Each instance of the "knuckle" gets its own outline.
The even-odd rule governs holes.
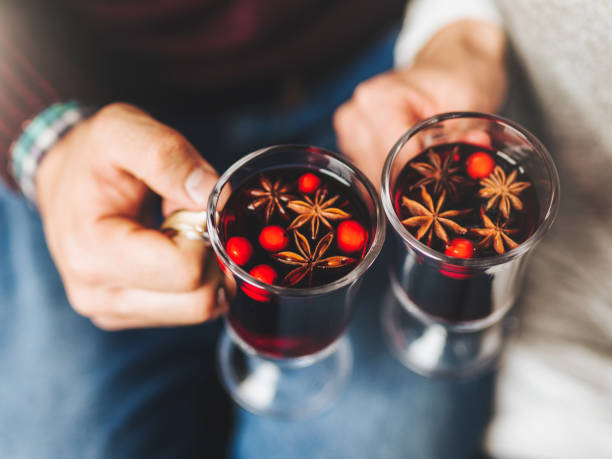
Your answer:
[[[151,169],[151,173],[164,176],[171,176],[176,170],[180,170],[186,164],[181,160],[183,152],[188,148],[188,142],[181,134],[169,128],[165,128],[151,140],[150,148],[148,148],[148,165]]]
[[[170,128],[165,128],[156,142],[156,147],[153,152],[155,156],[160,162],[165,163],[172,159],[176,154],[176,152],[186,148],[187,142],[185,138],[179,133]]]
[[[342,130],[346,123],[348,112],[350,108],[348,104],[343,104],[334,112],[332,121],[335,130],[338,131]]]
[[[113,125],[121,110],[118,104],[111,104],[102,108],[94,115],[89,119],[90,132],[93,139],[98,142],[104,142],[111,137],[113,130]]]
[[[100,132],[100,129],[105,127],[109,122],[117,118],[118,115],[123,112],[125,104],[119,103],[113,103],[103,107],[94,114],[91,118],[95,132],[99,132],[101,135],[104,134],[104,131]]]
[[[190,301],[188,318],[186,319],[191,323],[199,323],[207,321],[211,318],[215,300],[213,292],[209,289],[201,289],[200,291],[193,293]]]
[[[354,92],[354,99],[358,104],[362,104],[368,102],[371,98],[371,94],[373,90],[374,82],[370,80],[368,80],[358,84]]]
[[[354,92],[354,100],[360,107],[367,108],[374,108],[384,94],[389,92],[386,79],[384,75],[381,75],[359,83]]]
[[[121,102],[113,102],[103,107],[96,113],[95,118],[101,119],[103,120],[107,118],[115,119],[119,115],[130,111],[134,111],[135,107],[127,103]]]
[[[115,136],[119,125],[125,122],[127,114],[145,113],[136,107],[127,103],[119,102],[114,102],[103,107],[99,110],[90,118],[87,121],[90,127],[90,134],[92,138],[103,145],[107,145],[109,140]]]

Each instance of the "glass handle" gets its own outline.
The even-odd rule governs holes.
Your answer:
[[[206,211],[177,210],[169,215],[164,221],[159,229],[170,237],[184,237],[191,240],[199,240],[210,247],[210,241],[206,225]]]

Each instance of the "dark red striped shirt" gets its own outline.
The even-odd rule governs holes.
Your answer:
[[[274,99],[284,81],[296,78],[308,84],[334,71],[392,23],[400,21],[405,0],[301,0],[88,0],[3,0],[0,6],[0,161],[2,174],[7,177],[8,147],[18,135],[24,122],[57,100],[81,99],[98,104],[121,100],[152,108],[158,105],[178,111],[227,108],[243,104],[260,104]]]

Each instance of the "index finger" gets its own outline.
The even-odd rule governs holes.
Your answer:
[[[94,226],[94,231],[101,234],[94,240],[105,241],[92,248],[91,271],[97,273],[93,283],[114,285],[120,287],[159,291],[185,292],[195,290],[206,283],[216,281],[216,277],[222,274],[216,263],[212,263],[217,270],[205,271],[207,258],[213,256],[212,249],[200,241],[183,238],[172,238],[162,232],[143,227],[132,219],[118,216],[100,218]]]

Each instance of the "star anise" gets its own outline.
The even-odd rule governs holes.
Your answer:
[[[292,196],[288,192],[290,185],[281,186],[281,181],[277,180],[273,185],[264,175],[260,175],[259,180],[261,188],[254,188],[246,190],[247,195],[256,198],[246,207],[250,210],[254,210],[264,205],[266,206],[265,211],[266,224],[277,209],[282,216],[287,216],[287,212],[282,205],[291,200]]]
[[[355,259],[344,256],[334,256],[322,258],[332,243],[334,237],[332,231],[323,237],[312,251],[307,238],[298,231],[296,229],[293,233],[295,242],[298,252],[285,251],[273,254],[271,255],[282,263],[298,266],[285,276],[282,282],[284,285],[293,286],[297,284],[307,275],[309,275],[309,286],[312,282],[312,274],[315,269],[328,269],[344,267],[351,263],[355,263]]]
[[[456,173],[460,170],[460,167],[451,167],[453,158],[457,151],[458,147],[456,147],[442,161],[439,154],[430,149],[427,154],[429,162],[419,162],[411,163],[410,166],[424,177],[410,187],[413,188],[424,186],[433,182],[434,186],[433,192],[435,196],[443,189],[453,194],[457,193],[457,186],[466,183],[466,179]]]
[[[485,248],[492,246],[495,251],[500,255],[504,253],[506,248],[513,249],[519,245],[507,235],[515,233],[519,230],[506,228],[507,222],[494,224],[492,220],[485,214],[485,210],[481,207],[480,212],[484,228],[472,228],[470,231],[475,234],[484,238],[477,244],[478,248],[484,247]]]
[[[333,196],[332,198],[325,200],[326,194],[325,190],[319,189],[312,200],[309,196],[304,196],[304,200],[292,200],[287,205],[288,208],[299,214],[292,222],[289,226],[288,230],[298,229],[310,221],[312,239],[316,239],[320,224],[322,224],[332,230],[332,226],[329,220],[342,220],[352,217],[349,213],[339,208],[331,207],[338,199],[339,195]]]
[[[479,191],[479,196],[483,198],[489,198],[484,210],[489,210],[497,204],[502,215],[507,219],[510,217],[511,206],[520,211],[523,207],[523,202],[517,197],[522,191],[530,186],[529,182],[516,182],[517,169],[514,169],[508,176],[500,166],[496,166],[493,171],[488,177],[481,180],[480,183],[482,187]]]
[[[458,210],[449,210],[440,212],[445,200],[446,194],[444,189],[435,206],[432,198],[423,185],[421,188],[421,194],[424,205],[403,195],[400,201],[410,212],[413,216],[403,220],[402,223],[406,226],[411,228],[418,227],[415,237],[420,240],[423,236],[427,234],[427,245],[431,245],[432,235],[433,233],[444,242],[448,243],[449,239],[444,227],[445,227],[457,234],[465,234],[468,230],[451,219],[451,218],[469,213],[472,209]]]

